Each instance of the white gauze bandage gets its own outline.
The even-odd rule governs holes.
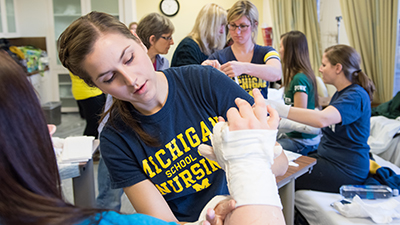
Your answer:
[[[301,132],[299,133],[313,134],[317,135],[321,133],[321,129],[300,123],[298,122],[283,118],[281,118],[278,128],[281,132],[285,132],[286,133],[294,131]]]
[[[266,130],[262,129],[256,130],[246,130],[230,131],[226,122],[218,122],[213,129],[212,144],[217,161],[221,167],[225,170],[227,178],[228,186],[231,196],[237,201],[236,206],[249,205],[272,205],[282,208],[275,177],[271,170],[271,166],[274,158],[274,149],[276,138],[277,130]]]

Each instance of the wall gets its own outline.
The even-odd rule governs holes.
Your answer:
[[[49,11],[48,7],[47,0],[14,0],[16,10],[18,29],[20,36],[25,37],[46,37],[49,27],[48,17]]]
[[[323,50],[332,45],[337,44],[338,24],[336,18],[337,16],[341,16],[342,14],[340,6],[339,0],[331,1],[333,0],[320,0],[320,22],[322,49]],[[339,44],[345,44],[350,45],[345,28],[344,20],[342,19],[340,23],[339,30]]]
[[[175,16],[170,18],[175,27],[175,31],[173,35],[174,45],[170,49],[167,55],[166,54],[167,59],[171,61],[174,52],[176,47],[183,38],[191,31],[198,13],[202,7],[206,4],[211,3],[215,3],[221,6],[226,9],[229,9],[237,0],[204,0],[200,1],[196,0],[179,0],[180,8],[179,13]],[[148,0],[144,1],[136,1],[137,19],[140,20],[144,16],[152,12],[156,12],[161,13],[159,9],[160,0]],[[251,0],[255,4],[259,11],[260,25],[264,23],[263,8],[263,0]],[[258,34],[257,43],[261,44],[263,43],[261,34],[260,29],[261,26],[259,26],[259,30]]]

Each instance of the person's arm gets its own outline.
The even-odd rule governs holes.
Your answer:
[[[150,180],[144,180],[134,185],[124,188],[124,191],[137,213],[140,213],[152,216],[163,220],[169,222],[178,222],[177,218],[174,215],[163,197],[158,190]]]
[[[308,109],[298,108],[294,107],[290,107],[289,113],[287,118],[292,120],[298,122],[314,127],[321,128],[326,127],[330,125],[340,123],[341,121],[341,116],[339,112],[336,108],[332,106],[327,106],[324,110],[320,111]]]
[[[308,94],[304,92],[296,92],[293,97],[293,102],[294,100],[293,105],[294,107],[303,108],[307,108],[308,102]]]
[[[204,61],[200,64],[203,65],[208,65],[213,67],[219,70],[220,70],[221,65],[220,65],[219,61],[214,59],[215,60],[208,59]]]
[[[230,61],[220,66],[220,70],[230,77],[236,77],[242,74],[248,74],[252,76],[257,77],[263,80],[270,81],[276,81],[281,79],[282,75],[281,63],[278,59],[274,58],[268,60],[265,64],[257,64],[246,62]]]
[[[226,170],[229,189],[233,198],[237,201],[237,207],[225,219],[225,221],[219,220],[216,217],[213,209],[208,209],[207,220],[203,225],[219,225],[224,222],[225,225],[240,224],[285,224],[276,184],[275,178],[270,167],[273,157],[273,150],[275,143],[276,135],[276,130],[279,119],[277,112],[270,106],[266,107],[264,100],[259,90],[253,90],[256,104],[252,109],[249,103],[241,99],[236,99],[236,103],[239,109],[233,108],[229,109],[227,114],[228,122],[224,124],[219,122],[214,128],[214,134],[213,141],[214,151],[219,164]],[[268,112],[270,115],[269,120],[266,116]],[[242,170],[243,166],[248,169],[244,171]]]
[[[163,220],[169,222],[175,222],[183,225],[187,223],[183,221],[178,221],[169,207],[167,203],[163,197],[158,190],[150,180],[145,180],[129,187],[124,188],[124,191],[130,201],[136,212],[152,216]],[[235,206],[235,202],[231,198],[227,198],[227,199],[220,202],[215,206],[214,210],[215,220],[224,220],[227,214],[232,211]]]
[[[340,123],[342,121],[340,112],[333,106],[331,105],[327,107],[321,111],[316,110],[292,107],[283,103],[268,99],[264,99],[267,105],[271,105],[274,109],[278,111],[280,117],[285,118],[304,124],[314,127],[321,128],[334,124]]]
[[[289,164],[288,158],[287,158],[286,154],[282,151],[280,155],[276,158],[274,159],[274,163],[272,164],[271,169],[274,175],[277,176],[281,176],[285,174],[288,168]]]

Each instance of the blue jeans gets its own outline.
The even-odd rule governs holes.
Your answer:
[[[100,154],[100,158],[98,168],[98,191],[99,193],[96,199],[96,204],[98,208],[108,209],[112,209],[118,211],[120,211],[121,207],[121,197],[123,193],[123,189],[122,188],[118,189],[111,189],[111,182],[108,170]]]
[[[309,153],[317,150],[319,144],[313,145],[307,145],[298,141],[295,139],[286,136],[286,135],[282,135],[284,136],[277,140],[277,141],[282,147],[285,150],[291,151],[297,153],[307,156],[308,154]]]

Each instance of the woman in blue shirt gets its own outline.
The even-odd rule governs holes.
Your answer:
[[[369,170],[369,152],[370,148],[367,142],[370,132],[371,102],[375,88],[372,82],[361,69],[360,64],[361,60],[360,56],[354,48],[346,45],[335,45],[326,49],[323,55],[322,64],[319,70],[322,74],[325,83],[335,85],[337,92],[333,96],[329,105],[322,111],[292,107],[267,100],[267,101],[276,106],[280,116],[315,127],[322,128],[322,137],[316,153],[308,155],[317,159],[317,163],[313,168],[312,172],[304,175],[296,180],[296,189],[307,189],[338,193],[341,185],[352,184],[362,184],[366,180]]]
[[[59,174],[55,155],[46,122],[38,99],[33,87],[26,78],[26,74],[18,64],[5,52],[0,52],[0,118],[2,122],[0,126],[0,181],[0,224],[6,225],[13,224],[80,224],[84,225],[95,224],[105,225],[118,224],[157,225],[177,224],[173,222],[166,222],[153,217],[141,214],[123,215],[111,210],[99,209],[79,208],[63,200]],[[246,218],[254,222],[254,215],[262,214],[267,218],[260,217],[260,225],[266,221],[283,224],[283,216],[280,208],[270,204],[270,198],[266,198],[263,205],[247,205],[234,210],[235,203],[231,200],[222,202],[215,209],[207,212],[207,222],[202,224],[221,224],[227,214],[232,212],[231,220],[240,221]],[[229,127],[231,131],[247,129],[269,129],[273,131],[276,127],[278,122],[278,116],[276,112],[272,111],[271,119],[267,121],[263,115],[267,114],[266,108],[263,104],[262,98],[258,98],[257,108],[254,114],[250,104],[244,105],[245,100],[236,100],[240,113],[231,111],[229,119]],[[279,202],[275,183],[271,184],[269,190],[275,200]],[[264,167],[267,175],[274,177],[269,167]],[[254,193],[243,193],[244,199],[247,199],[246,194],[252,195]],[[266,192],[265,187],[261,186],[261,192]],[[248,140],[254,143],[258,141]]]

